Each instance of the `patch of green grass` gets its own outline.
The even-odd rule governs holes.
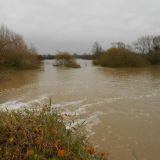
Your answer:
[[[93,146],[88,143],[84,135],[77,128],[71,129],[66,129],[63,117],[55,112],[53,109],[46,105],[42,109],[36,110],[38,109],[11,110],[13,111],[4,110],[0,110],[0,154],[1,160],[99,160],[108,159],[108,156],[103,153],[98,153]]]

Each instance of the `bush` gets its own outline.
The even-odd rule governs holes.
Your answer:
[[[150,63],[152,65],[156,65],[160,64],[160,50],[154,50],[156,51],[151,51],[145,56]]]
[[[104,154],[101,154],[96,151],[95,148],[89,145],[84,136],[84,135],[79,132],[78,128],[74,128],[74,130],[70,129],[66,129],[64,123],[63,116],[57,114],[54,110],[50,109],[50,107],[46,105],[41,109],[38,110],[34,109],[26,110],[4,111],[0,110],[0,154],[1,160],[44,160],[80,160],[84,159],[89,160],[101,160],[105,159]]]
[[[139,54],[132,52],[127,49],[121,48],[112,48],[108,50],[104,52],[103,52],[101,56],[95,60],[93,62],[94,65],[98,65],[112,67],[139,67],[146,66],[148,63],[146,59],[144,58]]]
[[[8,50],[6,53],[2,54],[1,53],[0,60],[0,68],[4,68],[4,69],[8,68],[15,69],[29,69],[38,67],[40,63],[40,60],[36,53],[31,53],[17,49],[15,50]]]
[[[60,52],[55,56],[56,62],[55,66],[62,66],[72,68],[80,68],[80,65],[78,64],[77,63],[74,56],[67,52]]]
[[[19,69],[28,69],[38,67],[39,63],[40,63],[40,59],[35,49],[33,48],[29,48],[21,36],[11,31],[6,27],[2,26],[1,28],[0,26],[0,68],[4,68]]]

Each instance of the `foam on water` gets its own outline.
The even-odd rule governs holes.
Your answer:
[[[79,116],[87,113],[87,109],[93,105],[97,104],[97,102],[95,103],[91,103],[87,104],[86,101],[86,99],[82,99],[80,100],[63,102],[63,103],[52,104],[51,107],[57,109],[60,114],[63,115],[76,116],[79,118],[77,119],[75,119],[75,121],[71,123],[66,123],[66,128],[69,129],[81,124],[84,122],[85,122],[86,129],[90,135],[94,134],[94,132],[92,130],[93,126],[97,125],[101,122],[99,118],[99,116],[103,115],[105,113],[98,111],[92,113],[86,118],[80,118]],[[18,100],[7,101],[7,102],[0,104],[0,108],[6,108],[10,110],[11,109],[17,109],[30,107],[35,106],[40,107],[46,104],[48,104],[49,100],[49,97],[45,95],[41,96],[40,96],[35,99],[31,100],[27,102],[22,102],[20,99]]]
[[[78,126],[82,124],[85,124],[85,127],[88,133],[88,137],[96,133],[92,130],[94,126],[95,126],[101,123],[101,121],[99,117],[102,115],[104,115],[104,113],[99,111],[97,111],[92,114],[87,117],[89,118],[79,119],[78,119],[72,123],[70,123],[66,124],[66,128],[69,129],[73,128],[74,127]]]
[[[37,97],[37,99],[31,100],[27,102],[23,102],[19,100],[16,100],[8,101],[4,103],[0,104],[0,108],[14,109],[18,109],[23,108],[35,106],[43,106],[48,101],[48,97],[46,96],[41,96]]]

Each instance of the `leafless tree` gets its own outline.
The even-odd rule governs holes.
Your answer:
[[[153,49],[153,36],[145,36],[138,38],[136,42],[133,43],[135,49],[139,52],[144,54],[147,53]]]
[[[111,44],[113,48],[126,48],[126,46],[124,42],[112,42]]]
[[[160,48],[160,35],[156,36],[154,36],[153,39],[153,46],[154,50],[159,50]]]
[[[103,49],[102,49],[101,45],[97,42],[96,41],[93,45],[92,51],[94,55],[100,55],[101,54]]]
[[[27,46],[25,42],[22,37],[22,36],[19,35],[11,31],[6,27],[3,24],[0,28],[0,49],[1,53],[5,53],[3,52],[7,49],[27,49]]]

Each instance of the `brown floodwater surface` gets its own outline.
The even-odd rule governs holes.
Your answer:
[[[36,104],[40,105],[47,102],[50,96],[54,106],[69,114],[77,115],[77,123],[82,123],[85,119],[87,133],[91,142],[101,151],[110,152],[110,160],[132,160],[135,154],[140,160],[160,160],[160,66],[155,66],[144,68],[118,68],[114,69],[110,68],[105,68],[92,66],[91,61],[78,60],[83,68],[77,69],[56,68],[52,66],[53,62],[52,60],[45,60],[40,70],[16,71],[0,71],[0,107],[5,107],[16,108]]]

